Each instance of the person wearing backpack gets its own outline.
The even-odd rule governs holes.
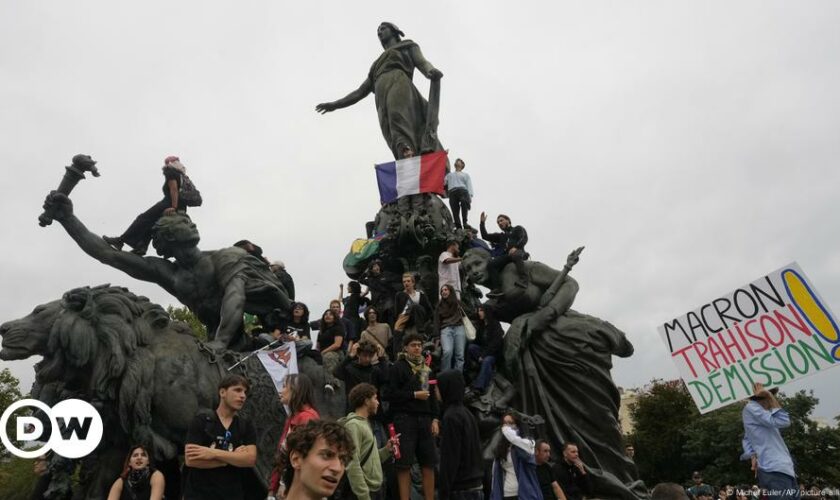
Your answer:
[[[395,446],[399,445],[398,436],[391,438],[384,447],[377,449],[376,442],[369,420],[378,411],[379,403],[376,386],[366,383],[360,383],[353,388],[349,395],[349,401],[354,410],[339,420],[347,431],[354,445],[352,457],[347,466],[345,475],[332,498],[337,500],[342,499],[375,500],[384,498],[382,463],[391,457]]]
[[[141,256],[145,254],[152,237],[153,227],[160,217],[186,211],[187,206],[200,206],[202,202],[200,193],[186,174],[186,169],[177,156],[170,156],[165,159],[165,164],[162,170],[165,180],[162,188],[163,194],[163,199],[137,217],[121,236],[115,237],[103,236],[103,240],[117,250],[122,250],[122,246],[126,244],[133,248],[131,252]]]

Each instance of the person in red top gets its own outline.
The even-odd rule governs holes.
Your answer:
[[[314,386],[310,378],[304,374],[290,374],[285,377],[283,388],[280,393],[280,399],[288,414],[277,448],[278,456],[282,455],[281,451],[284,447],[287,435],[297,427],[302,425],[311,420],[319,420],[320,416],[314,405],[315,397]],[[275,467],[270,478],[269,495],[279,498],[285,498],[285,486],[281,482],[281,472]]]

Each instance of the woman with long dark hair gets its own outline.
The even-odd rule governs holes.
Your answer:
[[[335,390],[341,386],[341,382],[332,374],[339,365],[343,357],[343,344],[346,334],[344,326],[336,312],[331,309],[327,309],[322,316],[320,324],[320,330],[318,338],[318,349],[321,354],[326,382],[323,390],[328,394],[333,394]]]
[[[466,335],[462,320],[464,313],[460,302],[457,298],[455,289],[451,284],[444,284],[440,290],[440,299],[434,313],[434,331],[440,335],[440,343],[442,348],[441,371],[452,369],[462,371],[464,364],[464,354],[466,343]]]
[[[118,479],[114,482],[107,498],[109,500],[162,500],[165,486],[165,479],[161,472],[154,469],[147,449],[142,445],[135,445],[130,449],[125,461],[123,470]]]
[[[536,474],[535,449],[535,441],[526,436],[526,431],[522,428],[520,419],[515,413],[507,412],[503,417],[501,429],[502,437],[497,444],[494,454],[494,459],[492,473],[492,484],[490,500],[542,500],[542,494]]]
[[[284,380],[284,384],[280,394],[280,400],[287,412],[287,416],[277,448],[277,457],[282,456],[286,437],[295,428],[311,420],[320,419],[320,415],[315,406],[315,392],[314,385],[309,377],[304,374],[288,374]],[[275,466],[270,479],[269,496],[283,497],[284,488],[281,482],[281,472]]]
[[[478,317],[476,339],[468,348],[468,354],[470,359],[478,363],[480,367],[478,376],[472,381],[472,388],[480,393],[484,393],[492,380],[495,372],[496,363],[503,361],[504,332],[500,322],[496,319],[492,308],[482,305],[477,308]]]

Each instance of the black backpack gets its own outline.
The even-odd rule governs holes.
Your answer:
[[[203,201],[199,190],[195,186],[186,174],[181,174],[181,185],[179,193],[179,198],[183,203],[185,205],[189,207],[201,206]]]

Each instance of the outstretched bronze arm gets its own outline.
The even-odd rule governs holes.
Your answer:
[[[173,288],[172,274],[174,274],[171,263],[163,259],[155,257],[141,257],[132,253],[115,250],[100,237],[89,231],[86,227],[73,213],[73,204],[67,195],[54,190],[47,197],[44,203],[45,214],[52,219],[58,221],[84,252],[102,263],[118,269],[139,280],[156,283],[172,294]]]
[[[333,102],[321,103],[316,106],[316,111],[322,114],[351,106],[361,100],[373,91],[373,81],[368,77],[360,86],[360,87],[343,98]]]

